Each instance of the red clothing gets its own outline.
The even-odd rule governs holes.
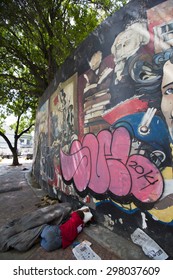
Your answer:
[[[61,231],[62,244],[62,248],[65,248],[71,244],[82,230],[83,230],[84,224],[83,220],[80,217],[76,212],[74,212],[69,216],[71,216],[70,219],[59,227]]]

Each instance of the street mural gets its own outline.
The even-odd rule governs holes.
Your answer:
[[[96,136],[92,134],[87,134],[84,138],[82,143],[78,141],[73,141],[70,151],[70,155],[66,155],[61,150],[61,162],[64,178],[68,181],[73,178],[75,186],[80,192],[84,191],[87,187],[97,194],[104,194],[110,191],[110,195],[121,197],[125,197],[133,194],[135,198],[145,203],[157,201],[161,196],[163,191],[163,182],[161,173],[156,166],[145,157],[141,155],[134,155],[128,156],[131,148],[131,141],[129,133],[127,129],[122,127],[120,127],[115,130],[113,134],[107,130],[103,130]]]
[[[38,161],[42,179],[56,190],[72,196],[97,210],[101,209],[104,214],[105,224],[113,230],[115,216],[119,224],[125,224],[126,220],[133,222],[132,214],[141,212],[141,228],[147,228],[147,218],[149,227],[157,221],[160,225],[173,226],[173,76],[173,1],[155,1],[147,6],[145,1],[131,1],[127,9],[123,8],[111,19],[107,19],[100,28],[95,30],[91,35],[92,44],[85,42],[86,53],[83,59],[84,47],[79,48],[74,55],[74,64],[79,56],[78,67],[74,66],[74,72],[64,80],[58,82],[56,89],[50,95],[46,103],[38,109],[36,132],[38,139],[36,145],[34,162],[35,174],[38,169]],[[123,22],[116,30],[117,21]],[[40,129],[44,121],[45,130]]]

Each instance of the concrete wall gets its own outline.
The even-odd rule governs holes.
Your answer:
[[[96,220],[110,229],[128,237],[137,228],[141,228],[163,248],[169,256],[173,256],[173,177],[172,160],[173,126],[172,122],[173,112],[173,1],[138,1],[134,0],[112,16],[106,19],[79,47],[66,61],[42,97],[38,110],[36,122],[35,145],[33,172],[40,184],[63,200],[68,199],[89,205],[95,213]]]

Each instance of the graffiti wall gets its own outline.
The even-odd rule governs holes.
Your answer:
[[[173,1],[140,1],[132,0],[129,4],[107,19],[95,30],[88,37],[69,58],[55,76],[51,84],[44,94],[37,111],[33,173],[40,184],[59,197],[67,197],[88,205],[93,209],[97,220],[113,231],[118,232],[127,237],[137,228],[141,228],[163,248],[169,256],[173,256],[173,102]]]

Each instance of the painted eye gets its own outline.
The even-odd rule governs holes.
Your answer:
[[[168,88],[165,92],[164,94],[167,95],[173,94],[173,88]]]

